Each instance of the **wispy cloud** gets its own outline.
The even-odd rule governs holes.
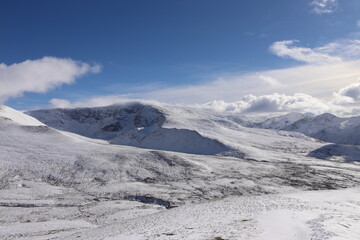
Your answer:
[[[98,73],[102,68],[98,65],[90,65],[79,61],[75,61],[71,59],[67,59],[51,57],[43,57],[45,58],[34,60],[27,60],[18,64],[7,65],[0,62],[0,102],[5,102],[8,98],[21,96],[25,92],[32,92],[43,93],[48,91],[63,84],[69,84],[74,83],[75,79],[87,73]]]
[[[295,43],[300,42],[297,40],[288,40],[284,41],[280,41],[273,43],[270,47],[270,51],[276,55],[280,57],[286,57],[294,59],[298,61],[309,63],[323,63],[321,64],[341,62],[342,60],[341,58],[336,56],[332,56],[326,53],[326,51],[321,52],[319,49],[314,49],[302,47],[294,46]]]
[[[337,63],[350,60],[355,60],[360,58],[360,40],[355,38],[353,39],[340,39],[318,47],[314,48],[309,48],[297,46],[293,45],[300,42],[297,40],[290,40],[274,42],[270,47],[270,51],[274,54],[280,57],[284,57],[291,58],[298,61],[307,63],[312,64],[322,64]]]
[[[358,27],[360,27],[360,20],[357,20],[356,25]]]
[[[346,60],[359,59],[360,57],[360,40],[356,39],[341,39],[336,41],[335,41],[314,49],[313,51],[331,56],[337,57],[343,59],[341,60]]]
[[[259,78],[263,80],[263,81],[267,83],[272,87],[279,87],[283,85],[279,82],[280,81],[274,78],[269,76],[259,75]]]
[[[339,5],[338,0],[314,0],[310,3],[313,12],[320,15],[323,14],[327,14],[335,12],[337,10],[338,6]]]

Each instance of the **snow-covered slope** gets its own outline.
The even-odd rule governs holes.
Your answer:
[[[150,239],[169,240],[174,239],[203,240],[218,240],[222,239],[241,240],[310,240],[337,239],[356,240],[360,237],[360,188],[332,191],[301,192],[290,194],[243,197],[235,197],[199,204],[184,206],[167,211],[124,221],[88,231],[81,235],[77,234],[69,235],[67,239],[86,239],[90,238],[112,240],[143,240]]]
[[[310,115],[301,113],[292,112],[281,116],[279,116],[270,118],[263,122],[259,123],[254,123],[255,126],[261,127],[267,129],[283,130],[288,126],[302,119],[306,119],[310,118]]]
[[[340,118],[328,113],[326,113],[316,116],[311,117],[308,115],[292,113],[287,115],[271,118],[261,123],[253,124],[257,127],[290,131],[298,132],[325,142],[337,143],[338,144],[343,144],[360,145],[360,135],[358,134],[360,130],[360,117]]]
[[[2,105],[0,105],[0,121],[11,121],[18,124],[30,126],[38,126],[45,125],[42,123],[36,119],[20,112],[6,106]]]
[[[212,205],[213,200],[231,196],[245,196],[292,192],[303,190],[337,189],[358,186],[360,181],[360,166],[349,156],[345,158],[341,149],[333,156],[319,158],[310,154],[328,145],[298,133],[250,128],[246,128],[222,116],[190,108],[159,106],[149,106],[154,108],[150,115],[141,113],[143,125],[136,125],[136,113],[125,114],[126,124],[122,128],[143,128],[136,131],[149,130],[149,137],[153,133],[151,129],[178,129],[197,133],[203,138],[215,140],[231,149],[231,154],[203,155],[145,149],[108,143],[100,139],[92,139],[52,128],[46,125],[33,124],[36,120],[12,109],[13,114],[4,114],[10,110],[0,110],[5,117],[0,119],[0,238],[5,239],[75,239],[99,239],[113,236],[117,239],[129,239],[137,235],[142,239],[176,239],[183,236],[189,239],[210,239],[218,236],[231,237],[218,229],[214,228],[220,235],[208,232],[210,228],[206,228],[196,236],[196,231],[201,231],[202,226],[195,223],[214,221],[208,226],[214,226],[218,224],[216,213],[225,218],[220,212],[233,212],[234,207],[241,205],[245,211],[264,206],[269,209],[278,201],[274,201],[266,207],[267,196],[257,204],[251,205],[252,201],[227,199]],[[191,228],[186,222],[194,212],[201,212],[209,206],[215,206],[214,215],[208,218],[201,214],[194,218],[195,231],[187,229],[180,230],[172,235],[171,222],[182,222],[182,227]],[[97,127],[90,130],[96,133],[105,134],[101,128],[114,123],[110,113],[108,118],[101,119],[86,117],[80,118],[78,128],[89,120]],[[219,225],[231,230],[230,225],[243,219],[240,210]],[[158,124],[158,110],[164,118],[160,128]],[[239,232],[234,233],[234,239],[242,239]],[[162,223],[158,228],[149,221]],[[194,202],[205,204],[191,208]],[[169,230],[169,235],[155,232]],[[177,130],[168,136],[176,138]],[[17,118],[27,118],[27,121],[19,122]],[[293,207],[296,201],[290,201],[289,207]],[[183,207],[167,210],[175,205]],[[355,155],[358,150],[350,147]],[[128,105],[118,109],[128,109]],[[307,204],[301,201],[302,207]],[[135,227],[143,225],[142,229]],[[230,204],[225,201],[235,202]]]

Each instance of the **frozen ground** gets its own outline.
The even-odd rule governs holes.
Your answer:
[[[87,129],[80,123],[86,123],[93,136],[83,136],[51,128],[24,114],[4,106],[0,108],[0,239],[182,239],[213,240],[217,237],[227,239],[356,239],[359,222],[359,200],[360,166],[358,162],[359,151],[356,146],[346,145],[331,152],[329,145],[297,133],[244,127],[228,118],[193,109],[177,107],[158,107],[142,105],[110,107],[106,109],[94,109],[100,114],[93,114],[93,109],[87,109],[87,115],[75,115],[76,125],[73,118],[51,118],[63,121],[66,130]],[[191,145],[195,144],[204,150],[210,141],[220,148],[215,151],[191,153]],[[117,145],[120,136],[128,137],[126,144],[131,146]],[[169,149],[168,139],[178,144],[177,149]],[[132,113],[123,119],[116,114],[126,112]],[[149,144],[155,144],[157,150],[151,149]],[[195,140],[186,146],[188,140]]]
[[[69,238],[75,238],[86,239],[90,237],[110,239],[137,239],[141,240],[150,239],[188,239],[193,240],[204,239],[250,239],[281,240],[296,239],[300,240],[309,239],[317,240],[330,239],[359,239],[360,233],[360,188],[343,190],[307,192],[298,192],[293,194],[241,197],[230,197],[225,199],[199,204],[189,205],[136,218],[97,229],[92,229],[77,235],[70,235]]]
[[[69,207],[1,208],[1,216],[7,220],[0,225],[0,238],[5,239],[97,239],[120,240],[149,240],[153,239],[166,240],[178,239],[201,240],[235,239],[289,240],[294,239],[300,240],[347,239],[359,239],[360,231],[360,188],[355,189],[299,192],[290,194],[233,197],[196,204],[189,204],[168,210],[154,205],[123,201],[110,201],[84,205],[80,207]],[[41,215],[45,217],[35,219]]]

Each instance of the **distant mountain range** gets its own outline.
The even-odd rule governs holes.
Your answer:
[[[292,113],[284,115],[270,118],[265,121],[252,124],[255,127],[279,130],[298,132],[325,142],[340,144],[360,145],[360,116],[355,117],[343,118],[338,117],[329,113],[325,113],[315,116],[311,116],[310,114]]]

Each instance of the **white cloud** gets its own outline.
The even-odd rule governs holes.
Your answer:
[[[337,10],[338,6],[339,5],[338,0],[313,0],[310,4],[312,7],[313,12],[320,15],[323,14],[327,14],[335,12]]]
[[[360,20],[357,20],[356,25],[358,27],[360,27]]]
[[[344,61],[355,60],[360,58],[360,40],[356,39],[341,39],[329,43],[319,47],[313,48],[309,48],[294,46],[294,44],[300,42],[297,40],[290,40],[274,42],[270,47],[270,51],[274,54],[280,57],[286,57],[291,58],[298,61],[305,62],[311,64],[321,64],[338,63]]]
[[[342,61],[341,57],[328,55],[325,48],[323,52],[318,49],[314,49],[301,47],[293,46],[294,43],[299,42],[296,40],[288,40],[284,41],[280,41],[273,43],[270,47],[270,51],[276,55],[280,57],[286,57],[294,59],[298,61],[309,63],[318,63],[323,64],[340,62]],[[335,48],[328,46],[328,50],[332,50]]]
[[[57,58],[53,57],[46,57],[36,60],[29,60],[19,63],[10,65],[0,64],[0,102],[3,102],[12,97],[16,97],[20,96],[25,92],[32,92],[43,93],[48,91],[63,84],[69,84],[74,83],[75,79],[87,73],[96,73],[100,71],[100,65],[95,65],[91,66],[88,64],[70,59]]]
[[[360,103],[360,82],[356,83],[354,83],[347,86],[343,88],[341,88],[338,92],[334,93],[334,98],[333,103],[339,105],[357,104]]]
[[[274,93],[274,94],[258,96],[248,95],[244,97],[239,101],[233,102],[217,101],[213,101],[199,106],[206,109],[214,110],[218,112],[235,113],[253,113],[276,112],[292,112],[290,111],[307,112],[320,113],[328,111],[329,109],[328,105],[318,99],[306,94],[298,93],[291,95],[280,94]]]

